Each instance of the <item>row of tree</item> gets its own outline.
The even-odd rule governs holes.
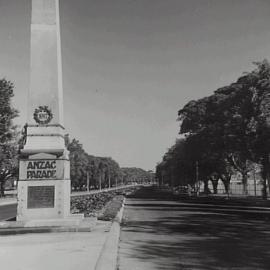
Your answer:
[[[191,101],[184,106],[178,113],[180,124],[180,133],[183,139],[178,139],[174,145],[164,154],[162,162],[157,165],[156,169],[157,177],[160,182],[167,183],[172,186],[189,184],[195,186],[198,181],[204,181],[204,191],[209,192],[208,184],[209,180],[212,181],[215,193],[217,186],[218,180],[221,179],[227,192],[229,192],[229,186],[232,175],[236,172],[240,173],[242,177],[243,187],[243,192],[247,194],[247,181],[249,171],[257,167],[261,167],[261,173],[264,188],[263,193],[265,198],[267,195],[267,185],[270,186],[270,162],[269,158],[270,146],[270,63],[265,59],[264,61],[255,63],[256,67],[252,72],[246,73],[235,82],[227,86],[217,89],[212,95],[195,101]]]
[[[66,146],[70,153],[70,165],[71,181],[73,189],[78,190],[100,189],[104,188],[108,188],[121,185],[138,184],[148,183],[152,182],[154,177],[153,172],[134,167],[130,168],[120,168],[119,164],[114,160],[110,157],[98,157],[91,155],[87,154],[82,145],[78,140],[74,139],[70,141],[68,136],[66,136]]]
[[[118,163],[109,157],[97,157],[87,154],[77,139],[74,139],[70,142],[68,136],[66,136],[66,144],[67,148],[70,152],[70,169],[72,184],[73,189],[77,190],[94,189],[108,188],[117,185],[122,178],[122,174]]]
[[[145,183],[151,181],[153,178],[153,173],[137,168],[125,168],[121,169],[116,161],[109,157],[98,157],[88,154],[83,148],[82,144],[76,139],[70,140],[68,134],[65,137],[66,146],[70,153],[70,166],[71,182],[73,190],[83,190],[109,188],[110,187],[135,183]],[[19,151],[23,146],[25,142],[25,130],[21,133],[16,130],[18,130],[17,126],[13,124],[13,119],[18,116],[18,111],[12,107],[12,101],[14,85],[10,82],[4,79],[0,80],[0,197],[4,195],[5,186],[10,179],[17,180],[18,176],[19,158]]]
[[[133,167],[129,168],[127,167],[123,167],[125,168],[121,168],[121,170],[123,174],[123,179],[124,183],[129,184],[135,183],[138,184],[151,184],[155,182],[155,176],[154,172],[150,170],[148,171],[142,170],[144,169]]]

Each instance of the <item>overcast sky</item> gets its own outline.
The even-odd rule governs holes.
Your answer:
[[[119,162],[120,166],[135,166],[147,169],[153,169],[164,153],[174,142],[178,135],[179,125],[177,121],[177,111],[187,102],[210,94],[217,88],[231,83],[245,71],[253,69],[252,62],[266,58],[270,59],[270,0],[80,0],[60,0],[63,69],[65,124],[67,133],[81,141],[85,150],[90,154],[101,156],[110,156]],[[31,0],[0,0],[0,78],[4,77],[15,83],[15,91],[14,106],[20,110],[20,117],[16,122],[23,125],[26,121],[27,91],[29,87],[30,27]]]

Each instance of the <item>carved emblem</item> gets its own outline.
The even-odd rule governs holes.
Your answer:
[[[35,121],[39,124],[44,125],[48,124],[52,119],[53,117],[53,115],[51,111],[48,107],[49,106],[39,106],[36,110],[35,108],[34,114],[33,116]]]

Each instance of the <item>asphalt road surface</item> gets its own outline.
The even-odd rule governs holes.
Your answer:
[[[17,210],[17,204],[7,204],[9,205],[4,205],[0,206],[0,221],[6,220],[12,218],[16,216]]]
[[[249,270],[270,269],[270,225],[269,214],[256,214],[256,211],[243,210],[241,207],[229,206],[224,207],[212,205],[191,204],[184,202],[171,201],[163,194],[150,188],[145,188],[126,201],[120,239],[119,256],[119,270],[130,270],[175,269],[179,270],[184,269],[216,270],[220,269]]]

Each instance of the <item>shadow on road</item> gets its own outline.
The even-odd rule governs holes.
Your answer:
[[[262,216],[256,217],[241,213],[224,213],[218,209],[204,209],[194,207],[190,207],[164,200],[164,194],[158,194],[148,189],[139,191],[138,196],[127,201],[121,235],[120,256],[127,258],[136,259],[145,263],[150,262],[154,265],[153,269],[240,269],[244,270],[249,269],[270,269],[270,226],[268,221]],[[146,194],[151,191],[152,196],[150,200],[144,198]]]

